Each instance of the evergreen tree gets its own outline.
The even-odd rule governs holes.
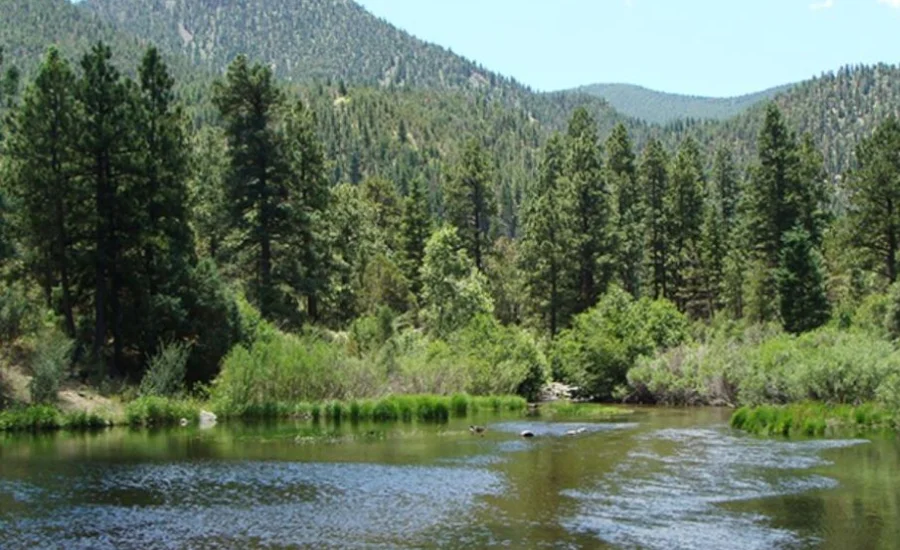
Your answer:
[[[477,268],[483,272],[485,267],[485,261],[490,248],[491,240],[490,236],[492,219],[496,211],[496,202],[492,188],[492,172],[489,158],[484,148],[478,140],[473,138],[467,142],[452,176],[445,189],[447,218],[456,227],[469,255],[474,261]]]
[[[796,204],[799,218],[798,222],[805,230],[816,247],[821,247],[825,230],[830,221],[830,216],[828,212],[829,193],[827,185],[828,177],[824,169],[824,157],[814,143],[811,135],[806,133],[801,140],[798,153],[799,161],[798,187],[793,200]]]
[[[575,216],[576,246],[578,269],[576,274],[578,294],[575,313],[579,313],[592,307],[612,279],[614,255],[612,234],[610,199],[602,168],[601,153],[596,121],[584,108],[577,108],[568,125],[566,166],[565,174],[570,183]]]
[[[698,146],[693,139],[687,138],[681,145],[673,163],[668,198],[668,223],[669,249],[672,265],[667,297],[674,301],[682,311],[689,311],[697,315],[704,308],[701,245],[705,181],[703,170],[703,164]]]
[[[26,261],[33,275],[43,288],[48,305],[54,307],[64,317],[66,333],[72,338],[75,334],[75,268],[77,239],[79,235],[76,218],[83,218],[88,213],[78,210],[84,199],[82,190],[76,177],[75,152],[76,131],[74,86],[75,76],[68,63],[55,48],[50,48],[33,82],[28,88],[13,121],[15,130],[9,140],[8,150],[12,159],[14,180],[10,184],[20,209],[18,223]],[[60,304],[53,303],[53,290],[58,287],[60,291]]]
[[[830,313],[826,292],[823,262],[809,234],[801,227],[785,234],[781,256],[781,265],[777,272],[778,294],[780,298],[780,311],[785,330],[794,333],[799,333],[815,329],[828,321]]]
[[[141,109],[140,136],[142,152],[134,194],[140,205],[140,217],[131,221],[140,225],[141,270],[139,274],[137,315],[146,320],[142,326],[143,356],[151,354],[161,341],[169,340],[183,333],[187,313],[184,309],[184,295],[190,287],[190,274],[196,263],[193,235],[190,228],[188,206],[189,148],[181,111],[175,102],[174,81],[156,48],[149,48],[145,54],[138,71]]]
[[[644,217],[642,195],[637,179],[637,173],[632,145],[624,124],[619,123],[614,129],[606,143],[608,181],[616,196],[617,214],[618,243],[616,259],[619,277],[625,290],[637,298],[640,294],[641,271],[643,256],[644,239],[643,228]]]
[[[874,270],[881,274],[890,283],[896,282],[898,275],[898,254],[900,247],[900,152],[900,122],[895,118],[890,118],[880,125],[871,137],[863,140],[857,148],[858,168],[848,177],[850,196],[850,215],[856,243],[864,251],[873,263]]]
[[[84,266],[90,272],[81,274],[80,280],[93,281],[94,329],[92,352],[96,360],[103,360],[111,337],[113,371],[124,375],[126,308],[125,302],[132,293],[127,291],[137,283],[131,276],[139,270],[135,262],[141,227],[132,221],[140,218],[142,209],[134,194],[133,176],[139,163],[138,153],[142,149],[137,133],[138,99],[134,84],[123,78],[111,62],[112,54],[110,47],[99,42],[81,59],[82,76],[75,88],[79,105],[78,136],[75,154],[86,191],[91,198],[92,215],[82,217],[81,222],[88,222],[80,229],[90,235],[92,242],[87,248],[90,266]]]
[[[431,233],[431,217],[424,186],[424,181],[420,178],[415,178],[412,183],[409,194],[403,202],[403,209],[400,227],[400,244],[402,256],[401,266],[405,276],[410,283],[410,288],[414,295],[419,297],[422,289],[421,271],[425,253],[425,246]]]
[[[646,237],[645,258],[646,271],[648,279],[644,286],[648,288],[650,296],[656,299],[669,295],[669,291],[672,265],[668,230],[669,209],[666,204],[669,193],[668,157],[659,140],[650,140],[643,153],[639,170],[639,180],[644,193],[646,203],[645,222]]]
[[[735,224],[742,193],[740,186],[739,176],[731,150],[726,147],[720,147],[716,152],[712,170],[710,198],[719,212],[727,230],[730,234]]]
[[[758,137],[758,159],[751,173],[751,183],[748,189],[749,229],[754,250],[759,253],[770,267],[777,267],[783,235],[797,224],[801,215],[798,200],[801,193],[801,168],[796,139],[787,126],[778,107],[773,103],[768,106],[764,125]]]
[[[219,128],[207,126],[198,131],[192,138],[191,177],[189,184],[192,219],[197,242],[198,254],[202,257],[211,259],[219,265],[227,263],[224,247],[229,230],[228,206],[225,194],[225,183],[229,168],[229,162],[224,132]]]
[[[741,289],[743,284],[740,264],[741,260],[737,257],[736,228],[738,204],[741,196],[736,167],[730,150],[726,148],[719,148],[716,153],[704,208],[704,216],[701,240],[701,255],[704,291],[706,298],[708,315],[711,315],[722,307],[727,307],[733,316],[738,317],[742,314],[742,304]]]
[[[551,137],[545,146],[539,177],[526,195],[523,214],[524,220],[520,255],[521,269],[524,275],[524,289],[528,296],[529,309],[536,315],[552,337],[567,325],[572,310],[574,272],[571,255],[574,248],[573,219],[565,175],[565,141],[558,134]]]
[[[305,300],[307,318],[318,318],[318,299],[327,279],[327,251],[323,231],[329,194],[325,178],[323,153],[316,137],[311,113],[300,102],[290,109],[286,106],[283,93],[275,84],[270,70],[260,65],[250,66],[245,56],[240,56],[229,66],[225,79],[214,86],[214,101],[222,116],[229,145],[230,163],[225,195],[230,207],[230,225],[237,234],[238,250],[251,267],[250,294],[265,318],[297,321],[298,303]]]

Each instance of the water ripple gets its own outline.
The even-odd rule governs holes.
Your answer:
[[[811,543],[792,532],[767,525],[767,518],[758,515],[734,512],[717,505],[727,502],[750,500],[835,487],[836,482],[830,478],[801,471],[830,464],[819,455],[822,450],[860,444],[859,440],[793,442],[736,437],[724,429],[664,429],[640,435],[637,446],[620,465],[589,490],[565,491],[565,495],[580,501],[578,514],[562,523],[575,532],[589,532],[618,547],[677,550],[709,547],[754,550],[803,547]],[[796,474],[786,476],[778,470],[797,470]]]

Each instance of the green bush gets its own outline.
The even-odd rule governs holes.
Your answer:
[[[183,418],[190,422],[197,422],[199,418],[200,407],[197,403],[190,401],[173,399],[156,396],[145,396],[137,399],[127,404],[125,412],[126,423],[132,426],[156,427],[178,425]]]
[[[71,364],[72,353],[74,348],[74,342],[59,330],[48,330],[41,334],[35,350],[31,358],[30,364],[33,376],[29,384],[29,388],[32,404],[51,404],[56,401],[59,387],[67,369]]]
[[[147,370],[142,378],[139,391],[142,396],[152,396],[175,397],[181,395],[184,391],[186,370],[192,347],[189,342],[171,342],[166,344],[160,344],[156,354],[149,359]]]
[[[33,405],[25,408],[15,409],[4,411],[0,411],[0,431],[30,431],[34,432],[46,430],[54,430],[62,427],[62,420],[58,411],[55,407],[48,405]]]
[[[900,374],[900,355],[891,344],[861,330],[844,331],[833,328],[823,328],[800,336],[760,331],[739,338],[723,334],[705,342],[678,347],[656,358],[644,360],[628,374],[629,383],[636,393],[654,401],[673,404],[739,404],[746,405],[779,404],[813,400],[836,404],[847,404],[877,401],[889,407],[896,392],[892,385]]]
[[[576,317],[572,327],[561,334],[553,349],[554,363],[560,365],[565,380],[580,387],[581,391],[594,398],[603,400],[611,398],[618,387],[625,384],[628,371],[638,359],[677,345],[687,340],[690,326],[687,319],[669,301],[635,300],[620,288],[612,288],[594,308]]]
[[[63,415],[61,423],[62,427],[68,430],[91,430],[104,428],[110,425],[110,421],[95,413],[84,411],[78,411]]]

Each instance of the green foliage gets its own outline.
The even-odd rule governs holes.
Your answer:
[[[733,428],[764,436],[817,436],[862,433],[897,428],[897,416],[876,404],[864,404],[857,406],[841,405],[837,406],[814,403],[800,403],[786,406],[776,406],[764,405],[753,407],[742,407],[733,414],[730,423]]]
[[[183,419],[193,423],[198,422],[200,411],[199,405],[195,402],[168,398],[159,396],[143,396],[127,404],[125,411],[125,422],[131,426],[154,427],[173,426],[181,423]]]
[[[628,373],[629,384],[644,398],[671,404],[739,404],[743,405],[778,404],[812,400],[835,404],[848,404],[875,401],[889,395],[889,383],[900,373],[900,356],[889,343],[860,331],[843,331],[830,328],[823,328],[800,336],[749,330],[743,334],[717,333],[706,342],[687,345],[672,350],[654,359],[643,360],[638,367]]]
[[[676,346],[685,341],[688,335],[688,320],[668,301],[654,301],[644,298],[636,301],[621,289],[613,287],[594,308],[575,318],[572,328],[562,333],[554,346],[554,363],[561,365],[563,377],[580,388],[582,392],[596,399],[606,400],[611,398],[618,387],[626,383],[626,374],[640,357],[650,356],[656,352]]]
[[[542,416],[546,415],[555,418],[590,419],[592,420],[609,419],[629,414],[633,411],[609,406],[587,403],[575,403],[567,401],[550,401],[552,402],[543,403],[537,408],[537,412]]]
[[[809,234],[804,229],[796,229],[785,234],[781,257],[780,267],[776,274],[781,316],[786,330],[795,334],[817,328],[828,321],[830,314],[830,307],[826,294],[824,269],[821,256],[814,248]]]
[[[155,354],[149,358],[147,369],[141,381],[139,392],[143,396],[178,397],[184,392],[185,386],[186,369],[192,349],[191,344],[186,342],[169,342],[160,344]]]
[[[487,153],[479,141],[473,138],[467,142],[458,163],[454,168],[453,175],[444,187],[446,214],[447,220],[455,226],[464,248],[474,263],[475,267],[483,272],[485,267],[485,262],[490,250],[490,238],[492,219],[496,212],[496,207],[491,187],[492,174]]]
[[[446,336],[463,327],[480,314],[491,314],[493,307],[484,276],[475,266],[464,248],[455,228],[447,226],[436,231],[427,243],[422,271],[424,316],[429,329],[439,336]]]
[[[74,342],[63,333],[51,329],[41,333],[35,349],[30,360],[30,365],[32,372],[32,378],[29,383],[29,390],[32,404],[51,404],[55,403],[61,382],[66,374],[67,370],[71,365]]]
[[[59,429],[62,425],[62,420],[57,409],[50,405],[35,405],[25,408],[0,411],[0,431],[27,431],[34,432]]]
[[[23,335],[34,331],[37,327],[40,315],[34,303],[34,297],[28,295],[25,285],[20,283],[14,284],[0,284],[0,343],[11,343]]]

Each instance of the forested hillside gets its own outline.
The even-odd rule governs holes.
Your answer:
[[[750,94],[726,98],[701,97],[661,92],[630,84],[594,84],[575,89],[576,91],[602,98],[618,111],[628,116],[651,123],[664,124],[679,120],[689,119],[700,120],[724,120],[740,114],[756,104],[766,101],[791,88],[791,85],[785,85]]]

